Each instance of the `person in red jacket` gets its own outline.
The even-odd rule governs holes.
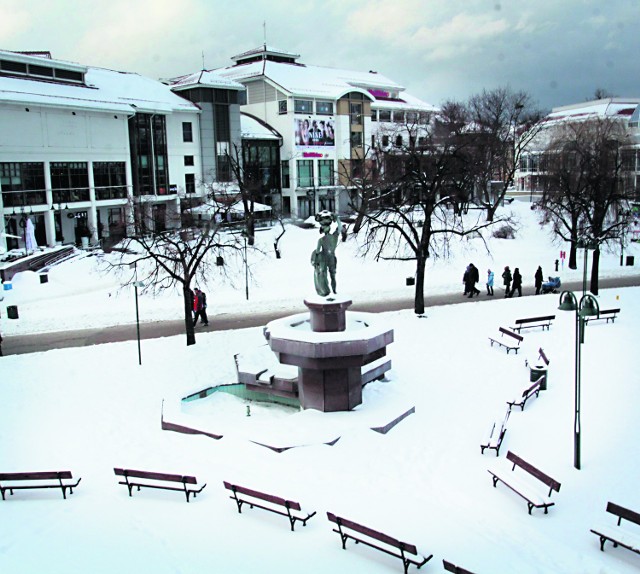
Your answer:
[[[201,322],[204,326],[208,326],[208,319],[206,311],[207,304],[206,301],[206,294],[198,288],[195,288],[194,293],[194,328],[198,322],[199,317]]]

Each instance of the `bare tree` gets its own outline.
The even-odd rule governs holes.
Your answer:
[[[220,274],[222,268],[214,264],[215,259],[231,252],[238,252],[241,248],[236,236],[223,231],[218,223],[211,219],[203,221],[201,228],[180,229],[180,219],[179,214],[169,220],[175,228],[157,233],[153,231],[153,222],[144,213],[144,209],[135,209],[135,234],[124,239],[117,250],[121,254],[119,260],[111,265],[121,270],[125,278],[125,285],[142,282],[144,292],[155,294],[171,289],[180,288],[182,295],[184,321],[187,346],[196,343],[193,319],[193,300],[192,285],[198,282],[202,285],[207,284],[215,268]]]

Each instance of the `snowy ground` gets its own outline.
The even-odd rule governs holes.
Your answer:
[[[640,310],[639,288],[602,291],[600,307],[620,306],[623,312],[615,324],[596,323],[587,327],[582,364],[582,470],[573,469],[574,314],[557,311],[557,295],[518,299],[480,299],[477,303],[430,308],[427,320],[406,311],[384,314],[395,330],[395,341],[388,350],[394,366],[386,381],[366,386],[361,413],[387,399],[413,405],[417,411],[384,436],[364,428],[338,425],[349,413],[326,415],[255,405],[249,419],[243,401],[226,396],[220,406],[211,401],[211,417],[225,408],[225,436],[219,441],[160,430],[161,401],[180,409],[178,400],[193,390],[235,381],[234,353],[263,343],[261,328],[201,334],[195,347],[186,347],[181,337],[143,341],[143,365],[138,367],[136,341],[4,357],[0,361],[0,472],[69,469],[83,481],[66,502],[56,490],[19,491],[0,505],[0,570],[1,574],[158,573],[314,573],[341,572],[374,574],[403,571],[399,560],[351,542],[345,553],[325,516],[328,510],[412,543],[424,554],[435,554],[422,571],[441,572],[443,557],[479,574],[546,573],[625,574],[638,571],[640,557],[621,548],[600,552],[598,539],[588,529],[615,519],[604,511],[608,500],[639,511],[638,407],[640,396],[635,356]],[[26,293],[47,285],[17,287],[10,297],[22,297],[20,320],[4,322],[5,333],[28,323],[23,332],[37,331],[36,323],[57,315],[60,325],[74,325],[83,314],[118,319],[128,297],[105,296],[104,285],[90,293],[79,291],[80,274],[60,272],[49,288],[67,284],[69,293],[29,302]],[[526,281],[541,263],[547,276],[558,248],[550,245],[545,233],[529,222],[516,242],[497,242],[493,259],[466,252],[450,263],[437,263],[428,283],[438,290],[457,290],[467,258],[480,267],[520,266]],[[536,510],[529,517],[525,502],[502,485],[494,490],[487,469],[503,465],[510,449],[563,484],[548,515]],[[524,360],[542,345],[550,360],[548,390],[511,415],[501,457],[480,453],[479,444],[495,416],[504,414],[506,402],[530,382]],[[319,514],[292,534],[285,518],[256,509],[238,512],[221,484],[226,480],[300,501],[304,509]],[[189,505],[179,493],[148,489],[129,497],[112,472],[116,466],[196,475],[208,487]],[[300,427],[320,435],[340,426],[341,439],[333,446],[315,444],[278,453],[251,443],[246,436]],[[490,346],[486,337],[519,317],[550,313],[558,315],[550,331],[529,330],[518,356]],[[393,281],[375,265],[361,263],[360,278],[384,294],[405,293],[406,267],[393,270]],[[342,243],[339,280],[361,297],[375,297],[373,290],[356,290],[358,274]],[[277,305],[278,287],[255,272],[261,283],[250,306],[267,309]],[[310,293],[311,274],[307,268],[285,291],[292,301]],[[294,229],[289,235],[284,262],[311,233]],[[604,274],[626,272],[614,254],[606,258]],[[145,309],[149,316],[164,317],[163,302],[148,299]],[[221,309],[238,307],[243,299],[220,287],[235,302],[219,303]],[[279,263],[272,259],[261,270]]]

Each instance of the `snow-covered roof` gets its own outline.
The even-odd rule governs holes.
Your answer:
[[[285,57],[295,59],[300,58],[300,54],[297,54],[271,46],[267,45],[261,46],[234,56],[231,59],[234,61],[245,59],[260,54],[266,54]]]
[[[177,91],[199,87],[223,89],[245,90],[244,85],[224,77],[211,71],[206,70],[203,70],[187,75],[169,79],[165,82],[170,85],[172,90]]]
[[[404,87],[383,75],[371,71],[365,72],[292,63],[263,60],[214,70],[226,78],[245,83],[264,76],[284,93],[295,96],[335,100],[350,92],[359,92],[371,99],[374,103],[378,102],[381,106],[431,110],[436,109],[431,105],[405,93]],[[389,97],[392,93],[398,97]]]
[[[48,81],[42,81],[25,77],[0,76],[0,102],[86,109],[130,113],[134,111],[156,113],[169,113],[177,111],[186,111],[199,112],[198,106],[172,92],[170,87],[158,81],[134,73],[114,71],[102,68],[82,67],[86,84],[63,83]],[[19,55],[10,52],[0,51],[0,58],[16,59]],[[54,60],[47,60],[47,64],[60,64],[69,67],[71,63]]]
[[[283,137],[275,130],[259,119],[249,114],[241,113],[241,135],[242,139],[279,140]]]
[[[618,117],[623,119],[630,118],[640,103],[640,98],[606,98],[602,99],[565,106],[553,108],[551,113],[546,117],[546,121],[572,120],[577,120],[588,119],[596,117]]]

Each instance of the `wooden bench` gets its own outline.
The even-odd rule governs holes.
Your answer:
[[[494,343],[506,348],[508,355],[511,350],[515,350],[516,355],[520,347],[520,343],[522,342],[523,338],[522,336],[500,326],[499,331],[502,336],[507,335],[508,339],[496,339],[489,337],[490,342],[492,347]]]
[[[450,572],[454,574],[473,574],[472,572],[459,566],[457,566],[443,559],[443,566],[446,572]]]
[[[68,488],[70,494],[73,494],[73,488],[77,487],[82,478],[79,478],[75,483],[71,484],[62,481],[73,479],[71,471],[39,471],[36,472],[0,473],[0,490],[3,500],[5,500],[5,491],[9,491],[10,495],[14,495],[14,490],[33,489],[60,488],[63,494],[63,498],[66,499],[66,492]],[[34,482],[34,484],[12,484],[15,482],[23,483],[23,481]],[[53,480],[57,482],[45,484],[37,481],[51,481]]]
[[[506,426],[511,411],[509,407],[503,419],[498,419],[494,422],[488,435],[480,446],[481,450],[481,454],[483,454],[485,449],[494,449],[496,452],[496,456],[499,456],[499,450],[507,430]]]
[[[587,324],[591,321],[604,320],[608,323],[610,319],[612,323],[614,323],[618,313],[622,310],[619,308],[612,309],[600,310],[598,316],[588,317],[585,318],[585,324]]]
[[[543,331],[546,328],[548,331],[554,319],[555,321],[555,315],[547,315],[549,316],[544,316],[516,319],[515,322],[516,326],[511,328],[519,333],[520,333],[521,329],[538,327],[542,327]]]
[[[189,487],[188,485],[197,485],[197,479],[193,476],[144,471],[130,469],[114,468],[115,475],[124,477],[124,481],[117,483],[128,487],[129,496],[132,496],[132,491],[135,486],[139,492],[142,486],[144,487],[184,492],[188,503],[190,495],[194,497],[203,490],[206,484],[198,489]],[[146,482],[132,481],[129,478],[142,479]],[[182,487],[173,486],[174,483],[181,483]]]
[[[512,472],[508,473],[492,470],[487,470],[492,476],[494,488],[500,481],[527,501],[529,515],[533,508],[544,508],[545,514],[548,514],[548,508],[556,503],[549,500],[553,490],[559,492],[561,484],[519,457],[510,451],[507,454],[507,459],[513,463]],[[537,483],[533,484],[530,480],[531,476],[550,488],[547,495],[541,493]],[[516,474],[513,472],[517,466],[527,473],[523,475],[522,473]]]
[[[622,519],[640,525],[640,514],[611,502],[608,502],[606,511],[617,516],[618,515],[617,526],[607,525],[594,529],[589,530],[600,537],[600,549],[604,552],[604,545],[607,540],[612,542],[614,547],[621,546],[633,552],[640,554],[640,531],[628,531],[621,527],[621,523]]]
[[[224,481],[224,486],[234,494],[230,498],[234,499],[237,505],[239,514],[243,504],[248,504],[250,508],[256,507],[284,516],[288,517],[290,523],[291,531],[294,531],[295,521],[301,521],[305,527],[306,522],[316,514],[315,511],[305,517],[297,516],[292,513],[292,511],[301,512],[301,505],[297,502],[291,501],[280,497],[247,488]],[[275,506],[266,506],[255,501],[242,498],[238,495],[240,495],[265,502]],[[281,511],[278,507],[284,508],[286,512]]]
[[[523,391],[522,394],[507,402],[510,411],[514,406],[519,406],[523,412],[525,405],[529,398],[534,396],[538,396],[544,382],[546,378],[546,375],[543,375],[530,386]]]
[[[541,360],[543,361],[545,366],[548,367],[550,363],[550,362],[543,349],[544,348],[539,348],[538,351],[538,358],[533,361],[529,359],[525,359],[525,366],[527,367],[532,363],[537,363]]]
[[[426,557],[419,555],[416,546],[403,542],[392,537],[347,519],[337,516],[333,513],[327,512],[327,517],[329,521],[337,525],[337,529],[332,530],[339,534],[341,539],[343,549],[346,549],[346,543],[348,539],[353,539],[356,543],[362,543],[390,555],[402,560],[404,568],[404,573],[407,574],[409,566],[413,564],[419,569],[434,556],[432,555]],[[390,549],[378,545],[370,540],[381,542],[389,547],[399,551],[399,554]],[[371,540],[364,539],[353,534],[345,532],[345,529],[367,537]]]

